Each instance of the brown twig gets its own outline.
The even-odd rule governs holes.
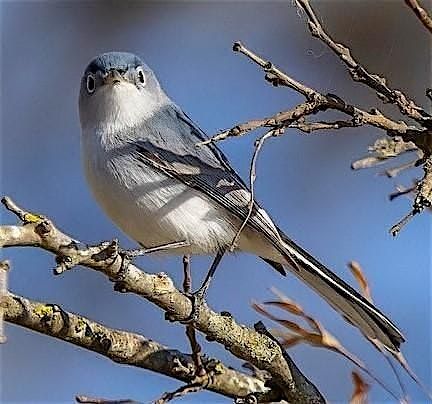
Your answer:
[[[297,106],[308,105],[308,112],[313,113],[330,109],[339,111],[352,117],[352,127],[367,124],[385,130],[390,136],[398,135],[404,138],[405,141],[410,141],[417,142],[420,135],[427,135],[429,132],[425,129],[420,129],[415,126],[410,126],[402,121],[397,122],[385,116],[378,109],[372,109],[369,113],[353,105],[350,105],[337,95],[331,94],[323,94],[294,79],[282,71],[271,63],[247,48],[239,41],[234,44],[234,50],[243,54],[255,63],[259,65],[266,73],[266,79],[275,85],[284,85],[296,91],[304,96],[308,102]]]
[[[150,274],[143,271],[130,262],[125,264],[118,250],[117,242],[109,242],[96,246],[84,247],[54,226],[51,221],[41,216],[33,215],[40,218],[20,226],[0,225],[0,247],[27,246],[39,247],[51,252],[57,256],[57,266],[54,273],[60,273],[79,265],[95,270],[107,276],[114,284],[117,291],[133,293],[150,301],[166,311],[166,317],[173,322],[189,318],[192,308],[191,300],[176,288],[170,278],[164,273]],[[267,337],[236,322],[232,316],[221,315],[216,313],[203,303],[196,317],[195,328],[205,334],[208,340],[217,341],[237,357],[269,372],[272,376],[271,385],[275,386],[271,393],[299,403],[323,402],[322,396],[313,384],[308,381],[296,368],[291,369],[280,347]],[[17,206],[8,198],[3,199],[8,206]],[[262,393],[257,393],[260,402],[269,397],[261,398]]]
[[[405,2],[412,10],[424,26],[425,28],[429,30],[430,33],[432,33],[432,19],[429,15],[427,11],[422,7],[420,5],[417,0],[405,0]]]
[[[392,103],[398,107],[401,113],[408,116],[422,125],[432,127],[432,116],[421,107],[416,105],[413,100],[409,99],[404,93],[399,90],[393,89],[388,86],[385,79],[378,75],[370,73],[353,57],[349,48],[340,43],[335,42],[324,29],[310,4],[309,0],[296,0],[295,3],[300,9],[304,11],[308,21],[308,26],[312,36],[316,37],[326,44],[346,65],[353,80],[363,83],[372,89],[376,91],[378,96],[388,102]]]
[[[254,188],[256,177],[256,165],[257,159],[263,145],[267,139],[281,133],[274,130],[270,130],[264,135],[255,142],[255,150],[251,161],[249,174],[250,198],[248,204],[248,212],[245,218],[233,239],[230,246],[230,252],[234,251],[237,246],[238,239],[243,231],[252,215],[254,209],[255,203],[254,193],[255,187]]]
[[[257,119],[249,121],[248,122],[239,124],[210,138],[205,141],[198,143],[198,146],[205,145],[210,143],[224,140],[230,137],[239,137],[249,132],[262,127],[267,127],[275,129],[285,127],[305,116],[316,112],[317,105],[314,103],[310,103],[306,102],[306,103],[301,104],[291,110],[280,112],[273,116],[261,119]]]
[[[188,394],[198,392],[202,390],[204,386],[200,383],[190,383],[190,384],[182,386],[174,391],[172,392],[168,392],[163,394],[161,398],[157,399],[154,403],[155,404],[163,404],[167,403],[175,398],[183,397],[184,396]]]
[[[353,105],[348,104],[339,96],[332,94],[323,94],[294,79],[275,66],[269,61],[264,59],[246,47],[240,42],[234,42],[233,51],[241,53],[260,66],[266,73],[266,79],[274,85],[282,85],[291,88],[304,96],[308,100],[291,110],[279,113],[274,116],[262,119],[258,119],[237,125],[230,129],[220,133],[197,145],[224,140],[230,137],[241,136],[250,131],[262,127],[270,127],[274,129],[280,129],[292,127],[308,132],[308,129],[328,129],[338,127],[338,123],[345,127],[354,127],[364,125],[370,125],[386,131],[391,136],[399,135],[407,142],[411,141],[418,142],[420,147],[430,148],[429,142],[423,140],[422,136],[426,136],[429,132],[425,129],[407,125],[404,121],[397,122],[387,117],[375,108],[367,112]],[[330,109],[337,110],[351,117],[351,121],[339,121],[335,123],[320,123],[314,128],[313,123],[306,124],[301,121],[305,116]],[[299,119],[301,124],[294,125]]]
[[[108,399],[97,397],[93,397],[82,395],[77,395],[75,398],[76,402],[82,404],[139,404],[139,402],[134,400],[128,399]]]

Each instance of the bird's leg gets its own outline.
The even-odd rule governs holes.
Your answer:
[[[184,255],[183,258],[183,270],[184,274],[183,285],[183,290],[186,294],[191,292],[192,281],[191,276],[191,267],[190,263],[191,259],[190,255]]]
[[[206,293],[210,285],[212,279],[221,260],[227,249],[220,249],[217,253],[207,274],[204,281],[198,290],[190,295],[192,299],[192,309],[191,313],[188,318],[181,322],[186,324],[195,322],[200,308],[204,302]]]
[[[186,324],[186,335],[190,343],[192,351],[192,355],[193,361],[195,365],[195,376],[204,376],[206,372],[202,362],[201,355],[201,347],[197,341],[196,336],[195,329],[192,324]],[[183,258],[183,268],[184,274],[183,285],[183,289],[185,293],[190,294],[191,291],[192,281],[191,273],[190,256],[186,254]]]
[[[208,272],[204,281],[200,287],[197,291],[193,293],[194,296],[200,300],[203,301],[205,297],[207,291],[209,287],[217,268],[218,267],[220,262],[226,251],[226,249],[222,249],[217,252],[217,253]]]

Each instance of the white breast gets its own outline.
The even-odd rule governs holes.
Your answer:
[[[199,192],[168,176],[147,166],[138,166],[131,156],[120,156],[110,159],[100,150],[96,152],[97,142],[87,142],[92,136],[83,136],[83,155],[86,175],[95,198],[111,219],[129,236],[147,248],[177,241],[187,241],[191,248],[175,250],[179,254],[207,254],[215,252],[220,246],[232,242],[239,225],[226,210],[220,208]]]

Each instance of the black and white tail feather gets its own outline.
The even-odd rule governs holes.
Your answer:
[[[292,262],[293,273],[297,276],[320,295],[335,309],[342,314],[347,321],[360,329],[367,338],[373,340],[377,340],[383,344],[391,353],[396,353],[400,351],[400,346],[405,340],[402,334],[396,326],[379,310],[371,303],[344,281],[338,277],[331,271],[319,262],[303,249],[286,236],[281,234],[283,245],[287,252],[287,260]],[[280,272],[280,264],[272,262],[266,261]]]

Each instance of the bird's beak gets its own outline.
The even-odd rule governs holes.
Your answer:
[[[103,79],[104,80],[104,84],[108,84],[115,85],[119,84],[122,82],[126,81],[125,79],[117,70],[113,69],[114,70],[111,70],[107,73],[106,74]]]

